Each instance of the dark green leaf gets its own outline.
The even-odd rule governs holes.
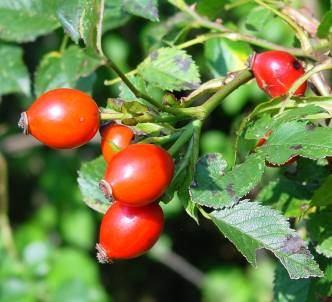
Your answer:
[[[101,33],[102,27],[101,29],[102,22],[100,22],[101,15],[102,9],[101,4],[102,6],[101,0],[60,0],[57,6],[57,16],[62,25],[69,36],[78,44],[79,39],[83,39],[83,40],[87,46],[94,49],[98,49],[101,54],[99,36]]]
[[[196,8],[198,13],[205,16],[214,21],[215,19],[219,17],[220,19],[221,14],[224,10],[225,0],[221,0],[217,1],[213,0],[201,0],[197,1],[197,6]]]
[[[263,152],[264,152],[268,161],[274,164],[283,164],[291,157],[295,155],[300,155],[312,159],[324,158],[327,156],[332,156],[332,129],[328,128],[318,127],[307,122],[294,121],[290,122],[284,123],[272,132],[265,144],[258,149]]]
[[[204,46],[205,46],[204,50],[205,56],[209,69],[214,77],[225,76],[229,72],[240,70],[246,67],[245,64],[249,56],[252,52],[251,47],[247,43],[239,41],[233,41],[223,38],[216,38],[207,41]]]
[[[305,278],[313,276],[322,276],[322,273],[303,241],[294,230],[290,229],[289,223],[279,212],[267,207],[265,207],[256,202],[249,202],[243,201],[233,207],[215,211],[210,214],[213,221],[224,235],[235,244],[237,248],[246,258],[251,264],[256,265],[256,250],[263,248],[267,249],[274,253],[287,270],[292,279]]]
[[[172,91],[187,90],[194,89],[199,85],[200,81],[198,70],[196,65],[190,56],[185,51],[172,48],[162,48],[152,52],[138,67],[138,71],[144,80],[159,88]]]
[[[310,302],[309,297],[310,287],[312,282],[311,279],[291,280],[287,272],[282,266],[278,266],[276,270],[274,284],[274,302]]]
[[[331,191],[332,185],[332,175],[329,175],[319,189],[316,190],[312,198],[312,204],[316,206],[327,206],[332,204],[332,189]]]
[[[122,0],[107,0],[105,1],[104,10],[103,27],[103,31],[105,31],[116,28],[123,25],[130,19],[130,15],[126,12],[125,11],[123,7]]]
[[[248,29],[258,31],[262,29],[266,23],[270,20],[273,15],[270,11],[260,6],[258,6],[252,9],[247,17],[246,24],[245,24]]]
[[[104,176],[106,165],[104,160],[101,156],[99,158],[83,164],[78,172],[78,181],[79,187],[83,196],[84,202],[90,207],[98,212],[105,213],[110,204],[108,200],[104,196],[99,187],[99,182]]]
[[[59,26],[59,25],[55,16],[55,0],[42,1],[40,0],[5,0],[0,2],[0,38],[7,41],[24,42],[35,40],[38,36],[47,34]]]
[[[157,0],[123,0],[123,6],[126,11],[130,13],[141,17],[146,18],[152,21],[159,21],[158,10],[157,4],[158,4]]]
[[[320,38],[326,38],[330,32],[331,31],[332,23],[332,10],[329,10],[324,16],[318,28],[317,32],[317,36]]]
[[[28,71],[22,59],[22,49],[18,46],[11,45],[0,43],[0,56],[1,60],[0,71],[0,95],[17,92],[22,93],[26,95],[30,95],[30,80],[29,76]]]
[[[253,154],[243,163],[236,166],[231,171],[226,171],[227,164],[220,153],[212,153],[204,156],[198,161],[195,174],[194,181],[190,188],[191,197],[194,202],[198,204],[215,208],[220,208],[233,205],[235,203],[257,185],[263,174],[265,166],[264,163],[264,159],[258,154]]]
[[[331,225],[332,210],[327,208],[328,209],[321,210],[317,212],[310,215],[307,223],[309,232],[312,239],[317,244],[316,247],[317,252],[329,258],[332,258],[332,223]]]
[[[282,175],[276,179],[271,181],[266,185],[262,189],[256,199],[264,204],[271,205],[276,209],[280,210],[286,217],[298,217],[302,216],[304,212],[308,209],[310,203],[311,193],[308,189],[303,183],[297,182],[293,179],[290,179]]]
[[[79,46],[72,45],[62,53],[56,52],[52,52],[44,56],[37,69],[35,81],[35,93],[37,96],[48,90],[61,87],[75,87],[76,84],[79,78],[89,75],[91,73],[101,64],[100,59],[90,54],[85,50],[78,47]]]

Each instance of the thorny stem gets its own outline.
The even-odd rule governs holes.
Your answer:
[[[7,165],[4,157],[0,152],[0,228],[1,240],[3,244],[9,255],[11,255],[14,259],[18,259],[17,253],[12,234],[12,231],[9,223],[8,214],[8,191],[7,186],[8,188],[7,180],[8,182],[7,169]]]

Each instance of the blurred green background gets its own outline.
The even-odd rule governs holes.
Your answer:
[[[258,268],[251,268],[231,243],[221,236],[218,230],[206,220],[202,220],[199,226],[185,213],[180,204],[175,202],[164,206],[166,221],[164,235],[150,253],[135,260],[117,262],[111,265],[101,265],[96,261],[94,246],[96,242],[101,215],[91,210],[83,203],[76,180],[77,172],[82,162],[95,158],[100,152],[97,138],[91,143],[76,150],[64,151],[51,150],[32,139],[21,134],[16,126],[20,112],[29,106],[34,98],[21,94],[7,94],[0,98],[0,149],[8,165],[9,217],[18,254],[18,258],[5,252],[2,241],[0,237],[0,302],[60,301],[80,302],[127,301],[152,302],[156,301],[255,302],[272,301],[273,273],[276,264],[271,256],[260,252]],[[112,29],[112,19],[103,38],[103,49],[125,72],[134,69],[151,49],[158,47],[178,33],[176,29],[164,36],[163,25],[135,17],[120,19],[124,26]],[[201,153],[222,152],[228,160],[232,160],[233,133],[240,120],[258,103],[267,99],[252,83],[241,88],[230,96],[212,116],[205,125],[201,141]],[[187,50],[198,64],[203,81],[223,75],[228,71],[240,68],[252,49],[245,43],[212,40],[204,46],[198,45]],[[245,26],[246,17],[251,9],[252,5],[244,5],[229,11],[216,11],[216,17],[221,17],[231,26],[237,26],[242,30],[288,47],[294,44],[294,36],[287,26],[277,19],[271,18],[257,33]],[[32,78],[42,57],[51,51],[59,49],[63,36],[63,29],[58,29],[51,34],[40,37],[34,42],[22,44],[24,52],[23,58]],[[89,76],[79,80],[77,87],[92,94],[100,105],[105,105],[107,97],[118,95],[118,86],[103,86],[104,80],[115,76],[107,70],[101,68]],[[327,8],[329,1],[308,1],[318,17]],[[162,0],[160,6],[161,22],[175,12]],[[187,39],[195,36],[198,32],[192,31]],[[0,182],[4,185],[5,179],[1,174]]]

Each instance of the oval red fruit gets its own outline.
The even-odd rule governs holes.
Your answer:
[[[102,139],[101,140],[101,148],[104,159],[108,162],[114,157],[114,155],[128,146],[129,146],[134,136],[134,132],[128,127],[123,125],[116,124],[112,124],[107,126],[102,130],[101,135]]]
[[[100,262],[112,262],[112,260],[121,259],[128,259],[140,256],[152,247],[158,239],[163,229],[164,223],[164,217],[161,207],[156,203],[151,204],[143,207],[128,207],[118,202],[114,202],[110,207],[105,214],[102,220],[100,230],[99,244],[97,244],[98,253],[97,256]]]
[[[173,160],[169,153],[160,147],[152,144],[133,144],[116,154],[108,164],[104,179],[100,183],[105,195],[112,195],[113,199],[128,205],[137,206],[145,205],[155,201],[164,193],[172,179],[174,170],[174,165]]]
[[[257,54],[255,54],[251,63],[251,67],[259,87],[272,97],[277,97],[286,94],[296,80],[300,78],[305,72],[300,62],[295,57],[288,53],[283,51],[276,51],[272,50]],[[305,82],[296,90],[295,95],[300,96],[304,95],[307,86],[307,82]]]
[[[78,90],[65,88],[60,88],[49,91],[41,95],[30,107],[26,112],[22,113],[19,126],[24,129],[25,134],[30,134],[49,147],[63,149],[76,148],[86,143],[91,140],[98,130],[99,126],[99,110],[97,105],[90,96]]]

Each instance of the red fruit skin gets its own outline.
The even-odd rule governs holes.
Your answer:
[[[164,216],[161,207],[156,203],[151,204],[143,207],[128,207],[118,202],[114,202],[110,207],[105,214],[102,220],[100,229],[99,246],[102,249],[102,253],[106,253],[108,262],[118,259],[128,259],[138,257],[150,249],[158,239],[164,227]]]
[[[108,162],[113,158],[115,154],[127,147],[131,142],[134,137],[134,132],[128,127],[121,125],[116,124],[112,124],[102,131],[101,136],[102,137],[101,142],[101,149],[104,159]]]
[[[172,179],[174,171],[174,165],[173,160],[169,153],[160,147],[152,144],[133,144],[115,155],[112,160],[108,165],[104,179],[111,187],[113,199],[125,204],[133,206],[141,206],[146,205],[155,201],[165,192]]]
[[[93,99],[88,95],[78,90],[65,88],[61,88],[46,92],[39,97],[30,107],[26,112],[28,124],[28,133],[49,147],[59,149],[69,149],[78,147],[86,143],[91,140],[98,130],[99,126],[99,108]]]
[[[302,76],[305,72],[300,62],[295,57],[288,53],[283,51],[266,51],[255,55],[251,64],[251,67],[259,87],[272,97],[277,97],[286,94],[296,80]],[[295,95],[300,96],[304,95],[307,87],[307,82],[305,82],[296,90]]]

